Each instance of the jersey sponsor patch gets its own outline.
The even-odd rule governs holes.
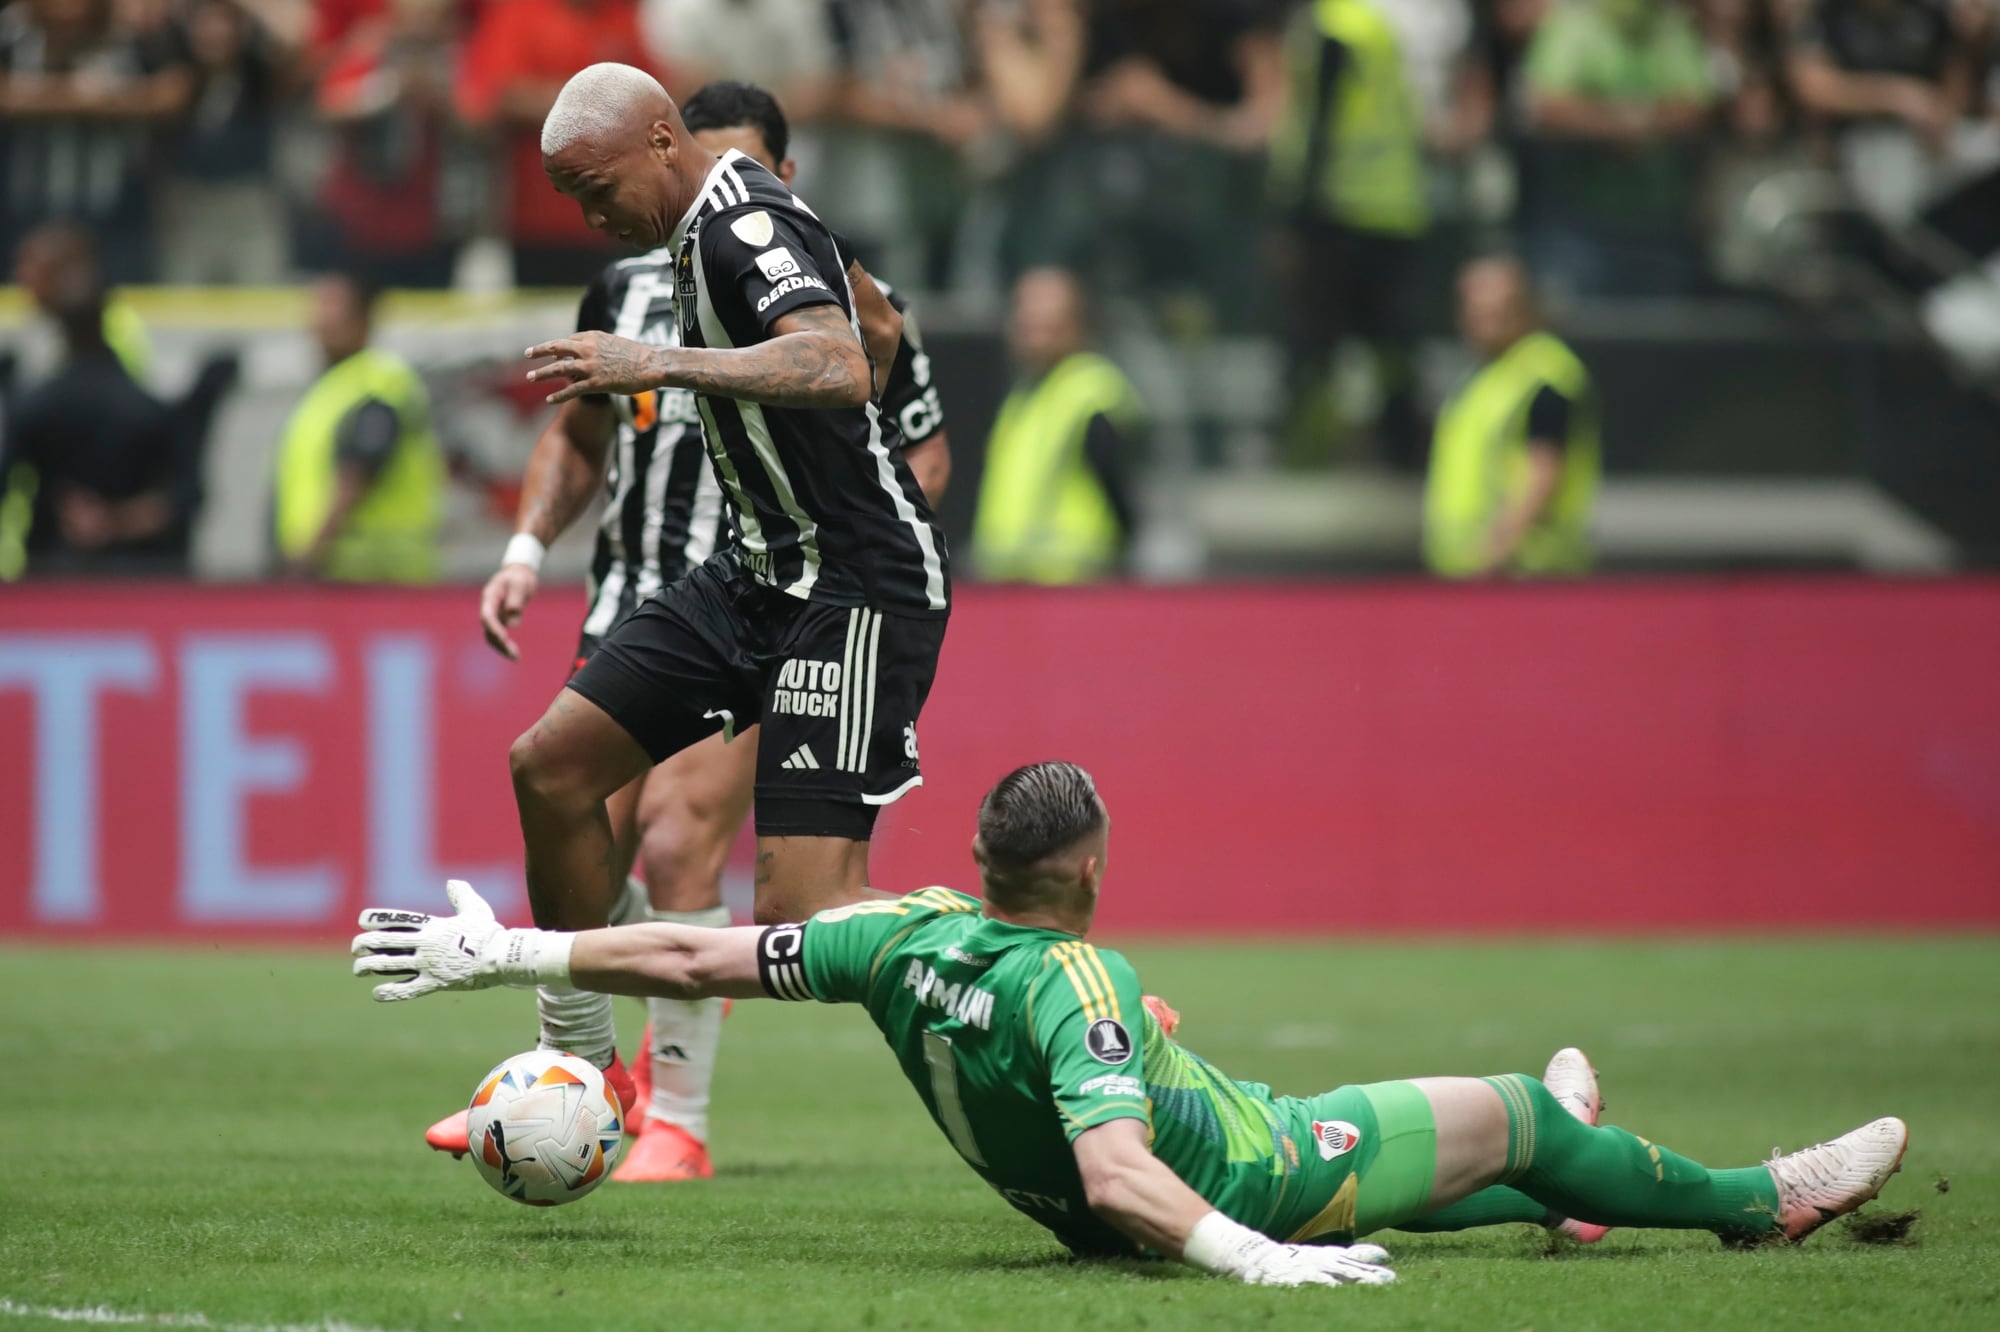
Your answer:
[[[767,928],[759,938],[757,949],[759,979],[768,994],[777,999],[792,1001],[808,1001],[813,997],[805,979],[803,964],[804,925],[784,924]]]
[[[802,273],[801,266],[786,246],[778,246],[758,254],[755,258],[756,265],[768,280],[773,282]]]
[[[816,277],[803,274],[796,274],[775,283],[769,293],[759,300],[755,310],[760,314],[782,298],[796,291],[809,288],[828,290],[826,284]]]
[[[1126,1028],[1116,1019],[1107,1017],[1096,1020],[1087,1029],[1085,1041],[1088,1052],[1099,1062],[1112,1065],[1120,1065],[1132,1058],[1133,1048]]]
[[[1145,1098],[1145,1089],[1139,1079],[1123,1074],[1105,1074],[1084,1081],[1078,1088],[1079,1095],[1099,1094],[1109,1097],[1124,1097]]]
[[[732,232],[747,245],[761,247],[768,245],[774,236],[774,221],[768,211],[759,210],[736,219],[730,224]]]
[[[1349,1121],[1313,1121],[1312,1129],[1321,1160],[1332,1160],[1351,1151],[1358,1145],[1361,1138],[1361,1131]]]

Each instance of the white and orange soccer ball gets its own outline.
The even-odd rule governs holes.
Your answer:
[[[568,1054],[539,1050],[513,1056],[495,1067],[479,1084],[469,1106],[468,1136],[472,1157],[483,1179],[504,1196],[527,1205],[552,1206],[579,1200],[602,1183],[616,1163],[624,1126],[624,1111],[599,1070],[587,1061]]]

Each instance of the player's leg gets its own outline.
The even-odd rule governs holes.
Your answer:
[[[757,924],[771,924],[803,920],[819,911],[868,898],[868,853],[875,810],[857,809],[851,818],[812,826],[837,826],[838,831],[819,833],[796,831],[768,834],[760,803],[758,820],[756,893],[754,915]],[[796,830],[803,826],[774,815],[770,826]]]
[[[545,716],[513,746],[510,757],[526,853],[528,889],[535,923],[542,928],[578,930],[603,927],[624,883],[606,800],[652,767],[714,733],[744,702],[733,644],[733,570],[712,565],[697,570],[626,615],[575,675]],[[610,998],[559,985],[538,989],[542,1048],[568,1050],[616,1073],[613,1084],[630,1109],[632,1087],[617,1057]]]
[[[1593,1243],[1603,1238],[1610,1228],[1562,1216],[1515,1189],[1493,1184],[1449,1205],[1400,1224],[1395,1228],[1412,1233],[1441,1233],[1509,1223],[1536,1224],[1558,1232],[1580,1243]],[[1593,1127],[1599,1122],[1603,1104],[1595,1070],[1583,1051],[1571,1047],[1559,1051],[1550,1059],[1542,1084],[1572,1116]]]
[[[614,873],[624,876],[622,887],[607,916],[607,925],[621,925],[645,921],[650,901],[644,878],[636,872],[636,856],[639,843],[638,815],[640,795],[647,780],[648,774],[628,783],[605,801],[607,816],[613,832],[615,861]]]
[[[605,926],[624,885],[606,800],[651,766],[646,750],[601,705],[566,687],[539,721],[510,749],[510,764],[525,847],[528,894],[534,924],[541,929],[584,930]],[[617,1058],[613,1012],[609,998],[564,985],[544,985],[537,988],[541,1048],[570,1052],[618,1075],[610,1079],[629,1117],[637,1094]]]
[[[729,741],[715,735],[668,759],[647,775],[638,807],[639,842],[635,873],[644,879],[650,897],[648,919],[708,928],[727,927],[731,919],[722,901],[721,882],[728,855],[749,808],[756,761],[757,729],[753,728]],[[613,1177],[620,1182],[669,1182],[709,1177],[713,1172],[706,1145],[708,1104],[726,1001],[650,998],[641,1084],[643,1133]]]
[[[1720,1235],[1754,1237],[1780,1231],[1795,1239],[1870,1199],[1898,1166],[1907,1135],[1900,1121],[1883,1119],[1836,1140],[1763,1166],[1715,1171],[1618,1127],[1587,1125],[1564,1108],[1540,1081],[1519,1074],[1484,1079],[1440,1078],[1362,1088],[1377,1114],[1384,1147],[1373,1168],[1380,1169],[1399,1140],[1406,1145],[1390,1178],[1419,1174],[1415,1151],[1426,1128],[1435,1141],[1427,1200],[1412,1209],[1409,1191],[1384,1190],[1385,1215],[1370,1205],[1370,1175],[1362,1175],[1357,1229],[1389,1225],[1452,1205],[1494,1184],[1506,1184],[1561,1215],[1608,1226],[1711,1230]]]

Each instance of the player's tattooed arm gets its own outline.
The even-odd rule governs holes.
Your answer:
[[[872,395],[870,362],[844,311],[835,304],[819,304],[788,313],[773,325],[774,336],[762,343],[739,349],[657,347],[601,333],[581,333],[528,349],[528,359],[554,358],[529,372],[530,381],[567,380],[547,401],[559,404],[587,394],[633,394],[654,388],[677,388],[773,406],[812,408],[861,407]]]

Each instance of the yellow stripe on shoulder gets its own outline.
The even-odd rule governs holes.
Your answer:
[[[1078,951],[1083,945],[1066,943],[1056,947],[1052,953],[1062,965],[1081,1002],[1086,1020],[1092,1022],[1109,1015],[1104,993],[1081,960]]]
[[[929,887],[906,895],[903,901],[943,912],[968,912],[976,909],[974,903],[949,889],[938,887]]]
[[[1068,945],[1059,945],[1049,950],[1047,957],[1061,966],[1065,976],[1076,995],[1087,1019],[1091,1019],[1094,1006],[1094,996],[1087,990],[1078,974],[1066,956]]]
[[[1087,973],[1092,975],[1100,982],[1108,1007],[1108,1016],[1123,1021],[1116,988],[1097,950],[1087,942],[1078,945],[1080,962]]]

